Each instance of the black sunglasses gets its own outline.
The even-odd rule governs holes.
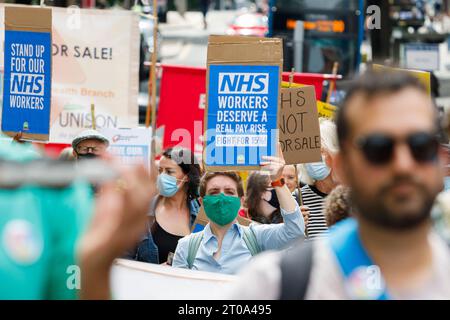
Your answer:
[[[388,163],[392,160],[395,145],[401,141],[385,134],[372,134],[356,140],[356,145],[362,152],[367,160],[375,165],[384,165]],[[435,133],[421,132],[417,132],[407,136],[406,138],[401,140],[406,142],[414,159],[418,162],[429,162],[437,159],[439,144],[437,137]]]

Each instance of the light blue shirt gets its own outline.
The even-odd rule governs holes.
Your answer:
[[[231,226],[225,235],[222,244],[220,257],[217,261],[212,255],[218,250],[218,241],[215,235],[211,231],[209,222],[203,230],[204,234],[192,268],[194,270],[231,274],[236,274],[252,257],[252,256],[243,238],[243,228],[251,228],[255,235],[258,243],[262,250],[279,250],[289,245],[292,241],[304,236],[304,229],[305,229],[303,217],[298,206],[297,206],[293,213],[289,213],[282,209],[281,212],[285,223],[277,224],[252,224],[248,227],[242,226],[236,222]],[[189,235],[179,240],[173,260],[172,267],[189,268],[187,261],[189,242],[192,235]]]
[[[444,176],[444,191],[450,190],[450,176],[446,176],[445,178]]]

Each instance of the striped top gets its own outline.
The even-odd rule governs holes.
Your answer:
[[[324,204],[327,194],[322,193],[318,189],[313,186],[305,185],[301,189],[303,203],[302,204],[309,207],[309,212],[310,212],[308,225],[306,226],[307,234],[309,239],[313,239],[318,238],[326,234],[328,230],[324,214]],[[297,193],[295,190],[295,197]]]

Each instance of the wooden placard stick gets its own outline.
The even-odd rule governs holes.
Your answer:
[[[330,99],[333,91],[334,91],[335,83],[335,78],[332,80],[331,80],[328,91],[326,101],[326,103],[330,103]],[[338,62],[334,62],[332,73],[335,77],[337,75],[338,69],[339,68],[339,64]]]

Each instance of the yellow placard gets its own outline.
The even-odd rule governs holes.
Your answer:
[[[377,64],[373,64],[373,70],[376,71],[396,71],[406,73],[411,75],[417,78],[425,87],[429,95],[430,94],[431,96],[431,82],[430,73],[425,71],[407,69],[395,68],[385,66]]]
[[[325,102],[319,101],[317,101],[317,107],[319,115],[319,117],[323,117],[331,119],[333,118],[335,113],[337,109],[337,107],[331,104]]]
[[[249,174],[249,172],[247,171],[238,171],[238,173],[242,180],[244,190],[244,194],[247,188],[247,182]]]
[[[286,81],[282,81],[282,88],[290,88],[288,87],[294,88],[306,86],[304,84],[294,83],[293,82],[290,86],[290,83]]]

